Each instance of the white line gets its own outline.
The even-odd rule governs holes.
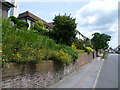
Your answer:
[[[94,83],[92,88],[94,88],[95,88],[98,80],[99,75],[103,65],[104,59],[102,59],[102,63],[97,75],[95,82],[96,83]],[[93,89],[93,90],[94,90],[95,89]]]

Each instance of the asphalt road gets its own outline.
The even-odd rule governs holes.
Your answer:
[[[120,57],[120,53],[119,55],[117,54],[109,54],[107,59],[105,60],[103,64],[98,78],[97,81],[95,88],[118,88],[118,59],[119,61],[118,56]]]

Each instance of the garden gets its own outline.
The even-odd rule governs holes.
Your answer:
[[[42,21],[38,21],[34,23],[33,24],[30,29],[31,30],[26,29],[28,28],[28,24],[26,22],[16,19],[18,18],[13,17],[7,18],[9,19],[4,18],[0,19],[1,21],[2,19],[2,50],[0,50],[0,54],[2,51],[2,59],[1,59],[3,64],[12,62],[19,63],[30,63],[35,64],[43,61],[44,60],[54,60],[60,64],[65,64],[67,65],[78,58],[78,54],[86,52],[86,53],[90,53],[93,52],[92,46],[90,42],[88,44],[87,42],[91,40],[87,40],[86,43],[82,43],[83,40],[78,40],[80,39],[76,38],[76,26],[75,19],[71,18],[70,16],[64,15],[63,16],[59,15],[54,18],[54,25],[53,29],[49,30],[46,29],[44,24]]]

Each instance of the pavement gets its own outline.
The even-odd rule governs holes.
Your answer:
[[[103,63],[103,59],[100,58],[102,57],[98,57],[96,58],[92,61],[92,62],[85,65],[75,72],[65,78],[61,80],[57,83],[49,87],[50,88],[91,88],[95,87],[97,81],[98,75],[99,74]]]

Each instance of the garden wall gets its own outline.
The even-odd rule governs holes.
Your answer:
[[[2,75],[2,87],[5,88],[43,88],[55,83],[62,79],[66,76],[78,69],[84,65],[92,61],[93,59],[93,53],[89,54],[85,53],[81,53],[80,55],[79,53],[79,59],[78,59],[74,62],[71,64],[67,66],[64,66],[64,67],[57,64],[56,63],[55,61],[50,61],[52,60],[45,61],[41,63],[35,65],[31,64],[23,64],[11,63],[3,65],[2,72],[3,70]]]

